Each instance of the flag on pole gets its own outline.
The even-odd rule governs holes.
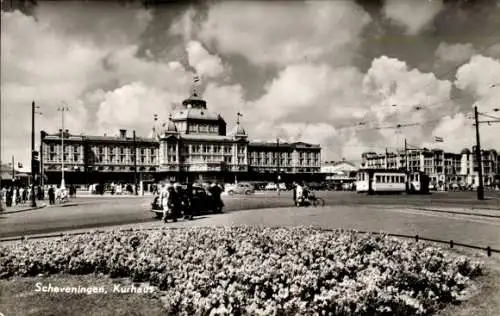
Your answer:
[[[444,142],[444,139],[441,137],[439,137],[435,136],[434,139],[435,142]]]

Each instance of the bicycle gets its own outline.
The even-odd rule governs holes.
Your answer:
[[[304,199],[302,196],[301,198],[297,199],[297,206],[308,206],[310,205],[316,207],[320,206],[321,207],[325,206],[325,200],[322,198],[318,197],[313,193],[309,193],[307,197],[307,198]]]

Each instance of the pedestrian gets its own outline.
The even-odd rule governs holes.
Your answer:
[[[292,187],[293,187],[292,189],[293,199],[294,205],[297,205],[297,184],[294,180]]]
[[[185,202],[184,209],[184,219],[192,220],[194,216],[193,201],[193,183],[189,182],[185,191],[184,198],[184,204]]]
[[[55,203],[55,191],[53,186],[50,186],[48,191],[49,199],[49,203],[50,205],[54,205]]]
[[[11,207],[13,203],[14,190],[11,186],[7,193],[6,200],[6,205],[7,207]]]
[[[20,192],[18,187],[16,187],[14,192],[14,197],[15,205],[19,205],[21,203],[21,199]]]
[[[163,187],[163,189],[160,194],[160,198],[161,204],[163,211],[163,220],[166,224],[171,216],[171,205],[169,204],[170,200],[170,196],[173,190],[173,188],[171,185],[167,185]]]
[[[23,204],[25,203],[27,199],[26,196],[26,191],[22,186],[19,190],[20,203]]]
[[[210,184],[209,192],[211,193],[213,204],[214,204],[213,207],[216,212],[220,212],[221,211],[223,207],[223,203],[221,198],[222,190],[218,185],[216,182]]]
[[[172,213],[173,217],[176,219],[180,216],[181,216],[184,210],[183,200],[183,196],[184,194],[183,189],[180,183],[174,183],[174,193],[172,197],[172,206],[173,204]]]
[[[304,189],[302,185],[298,183],[296,183],[295,195],[296,199],[296,205],[299,206],[301,206],[300,205],[304,199]]]

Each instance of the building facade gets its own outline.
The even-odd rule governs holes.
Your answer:
[[[431,185],[439,189],[454,183],[466,186],[477,187],[479,182],[478,167],[475,151],[475,146],[472,150],[464,149],[459,153],[455,153],[445,152],[439,149],[423,149],[403,151],[393,152],[388,152],[381,154],[373,152],[362,153],[362,168],[371,168],[396,169],[411,171],[421,171],[429,175]],[[483,179],[485,187],[493,187],[498,181],[500,171],[499,156],[495,150],[482,150],[482,159]]]
[[[251,142],[238,117],[237,123],[231,134],[226,131],[227,124],[221,116],[208,110],[206,100],[200,99],[194,91],[191,96],[182,102],[182,106],[171,113],[167,122],[161,124],[155,119],[150,137],[132,137],[124,130],[120,130],[119,136],[97,136],[71,135],[68,130],[53,134],[41,133],[41,157],[44,179],[50,183],[60,183],[62,174],[61,169],[64,158],[65,183],[85,184],[118,181],[123,182],[142,181],[154,181],[169,180],[182,182],[216,180],[228,182],[253,180],[274,181],[310,180],[320,177],[321,146],[302,142],[286,143]],[[64,137],[64,156],[62,152],[61,137]]]
[[[40,155],[43,178],[47,183],[53,184],[60,183],[62,175],[63,159],[64,159],[65,182],[69,184],[87,184],[103,182],[109,179],[126,182],[133,183],[135,179],[147,181],[153,181],[158,167],[158,143],[152,139],[129,136],[126,130],[120,130],[119,136],[97,136],[71,135],[68,130],[58,132],[54,134],[49,134],[43,131],[41,133],[41,146]],[[64,156],[62,152],[63,146],[61,137],[64,137]]]
[[[321,172],[323,175],[325,180],[331,182],[342,184],[343,183],[351,183],[356,181],[356,177],[358,169],[353,163],[343,160],[345,161],[338,161],[324,162],[321,167]]]

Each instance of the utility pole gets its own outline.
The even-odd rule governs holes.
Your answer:
[[[388,149],[386,146],[385,151],[385,168],[388,169],[389,169],[388,164],[389,166],[388,159],[389,161],[388,153]]]
[[[407,141],[405,137],[404,142],[405,159],[405,170],[407,174],[408,172],[408,152]]]
[[[12,182],[14,185],[15,177],[15,158],[13,154],[12,159]]]
[[[137,151],[136,136],[136,132],[137,131],[133,130],[133,152],[134,170],[134,188],[135,186],[134,192],[135,190],[135,195],[138,195],[137,184]]]
[[[35,164],[35,159],[34,155],[35,147],[35,110],[36,106],[34,100],[32,103],[32,111],[31,138],[31,174],[32,178],[31,203],[31,207],[35,207],[37,206],[36,202],[35,185],[35,174],[34,170]]]
[[[476,157],[478,169],[478,173],[479,179],[478,178],[477,196],[478,200],[484,200],[484,193],[483,178],[482,161],[482,157],[480,143],[479,123],[478,116],[478,110],[476,105],[474,108],[475,119],[476,135]]]
[[[277,137],[276,141],[277,151],[277,189],[278,197],[280,194],[280,162],[281,156],[279,148],[280,144],[279,142],[279,138]]]
[[[61,189],[65,190],[65,186],[64,167],[64,157],[65,159],[64,150],[64,136],[65,132],[64,127],[64,112],[69,111],[69,107],[65,106],[62,107],[57,110],[61,112],[62,120],[61,142]]]
[[[409,172],[408,163],[408,151],[407,140],[405,137],[404,142],[405,160],[405,172],[407,177],[406,184],[406,192],[409,192],[410,186]]]
[[[44,184],[44,180],[43,161],[43,137],[44,139],[42,130],[40,133],[40,144],[39,148],[40,166],[40,185],[43,190]]]

